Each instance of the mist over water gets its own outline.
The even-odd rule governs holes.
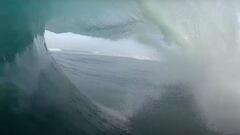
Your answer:
[[[187,1],[180,4],[169,2],[162,3],[157,6],[155,2],[150,2],[145,5],[148,7],[147,13],[153,18],[155,23],[159,28],[164,30],[165,36],[172,41],[174,41],[177,46],[181,46],[177,55],[175,54],[168,56],[169,60],[166,64],[170,64],[169,72],[175,73],[168,80],[172,82],[180,80],[187,84],[191,88],[195,98],[196,105],[209,128],[220,132],[231,133],[239,132],[238,124],[239,122],[239,72],[239,65],[237,61],[239,54],[239,41],[238,3],[231,1],[230,2],[218,1],[209,2],[203,1],[191,2]]]
[[[238,7],[239,3],[235,1],[210,1],[183,1],[179,2],[175,1],[159,1],[152,0],[148,1],[137,1],[140,12],[124,11],[125,12],[135,13],[137,22],[141,23],[142,29],[136,28],[131,33],[134,40],[150,47],[155,48],[159,53],[158,57],[163,61],[157,62],[154,68],[149,65],[147,69],[151,71],[156,77],[146,78],[151,82],[157,82],[157,90],[150,90],[146,93],[142,95],[134,95],[142,99],[152,93],[161,95],[159,99],[151,102],[161,102],[162,98],[169,94],[163,94],[168,87],[172,87],[181,93],[190,93],[191,102],[196,110],[195,114],[199,122],[202,120],[203,125],[210,130],[226,134],[239,132],[239,94],[239,66],[238,62],[239,52],[239,15]],[[157,110],[162,106],[158,106],[159,108],[152,109],[160,114],[151,115],[148,117],[161,117],[161,113]],[[131,69],[128,71],[120,71],[119,73],[129,72],[133,73]],[[148,29],[143,33],[139,33],[139,31]],[[102,69],[97,68],[91,70],[97,71]],[[139,71],[144,66],[138,66]],[[144,78],[144,75],[141,75],[137,78]],[[142,114],[147,116],[149,111]],[[68,60],[68,55],[63,57]],[[141,103],[143,108],[147,108]],[[182,106],[178,105],[175,108]],[[131,100],[130,103],[135,102]],[[157,123],[162,123],[158,121]]]
[[[210,135],[221,134],[232,135],[239,134],[240,116],[240,81],[240,65],[238,60],[240,56],[239,45],[239,2],[232,0],[227,1],[223,0],[201,1],[184,0],[180,1],[170,0],[124,0],[120,1],[112,0],[91,0],[87,1],[75,0],[65,1],[61,0],[41,1],[34,0],[30,1],[11,0],[0,2],[0,22],[0,119],[0,131],[7,135],[26,134],[54,134],[63,135],[68,134],[101,135],[105,134],[114,135],[124,134],[137,135],[156,135],[161,134],[172,135],[179,134]]]

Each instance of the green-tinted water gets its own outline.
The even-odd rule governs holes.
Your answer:
[[[58,0],[0,0],[0,135],[7,135],[118,135],[122,134],[145,135],[176,135],[180,134],[193,135],[213,135],[215,131],[227,135],[239,133],[239,126],[240,121],[239,112],[239,66],[238,62],[239,54],[239,19],[238,2],[233,0],[229,2],[218,0],[209,2],[185,0],[181,2],[177,1],[158,0],[124,0],[120,1],[112,0],[72,0],[68,1]],[[47,50],[45,40],[43,35],[46,28],[55,32],[71,32],[91,36],[102,37],[108,40],[130,37],[138,43],[149,45],[164,55],[163,64],[157,64],[158,72],[150,74],[157,77],[151,81],[160,82],[155,88],[164,91],[159,99],[145,103],[125,121],[118,118],[99,107],[96,103],[84,96],[64,74],[52,58]],[[100,85],[99,89],[108,89],[113,86],[120,90],[125,87],[131,82],[136,83],[143,72],[140,72],[136,78],[127,77],[133,72],[127,72],[127,66],[135,63],[126,59],[113,60],[109,58],[109,63],[113,63],[118,72],[112,72],[105,74],[94,73],[96,79],[109,79]],[[85,56],[82,66],[88,67],[83,72],[88,75],[90,60],[97,62],[94,72],[102,68],[104,64],[95,59],[105,60],[105,57],[93,58]],[[150,69],[151,64],[140,61],[137,65]],[[127,76],[112,79],[115,74],[123,74]],[[87,84],[83,86],[90,89],[97,84]],[[137,88],[142,85],[137,84],[127,88]],[[108,81],[116,82],[108,88]],[[144,83],[148,85],[147,81],[143,81]],[[110,79],[105,76],[110,75]]]
[[[61,73],[61,70],[56,67],[55,63],[47,52],[43,35],[45,28],[46,19],[48,18],[49,6],[49,1],[29,0],[5,0],[0,2],[0,86],[0,134],[5,135],[72,135],[87,134],[91,135],[102,134],[113,134],[122,132],[109,122],[102,112],[77,90],[73,84]]]

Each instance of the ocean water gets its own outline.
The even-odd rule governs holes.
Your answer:
[[[239,57],[240,53],[239,39],[240,31],[239,10],[240,4],[237,0],[215,0],[209,1],[175,0],[83,0],[0,0],[0,135],[7,135],[129,135],[236,135],[240,134],[240,97],[240,71]],[[69,39],[61,39],[63,35],[68,35]]]
[[[129,134],[143,135],[148,134],[182,134],[186,133],[199,134],[214,134],[214,132],[208,129],[205,124],[194,100],[194,95],[188,85],[183,82],[164,84],[158,81],[162,80],[160,76],[159,69],[165,67],[158,61],[154,61],[120,57],[112,56],[106,56],[86,54],[82,54],[81,52],[63,51],[52,52],[52,55],[56,62],[66,75],[76,86],[84,94],[103,110],[107,113],[109,113],[125,123],[129,127],[125,127]]]
[[[59,65],[65,73],[76,85],[82,92],[97,103],[98,103],[114,110],[120,112],[126,116],[132,116],[135,110],[137,110],[144,102],[147,98],[152,99],[154,98],[157,99],[162,91],[160,84],[156,81],[157,79],[155,75],[158,68],[159,63],[154,61],[142,60],[120,57],[109,56],[93,55],[77,53],[73,53],[70,51],[65,51],[61,52],[53,52],[52,54],[54,58]]]

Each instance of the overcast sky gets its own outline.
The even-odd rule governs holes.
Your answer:
[[[46,42],[50,51],[57,51],[72,50],[84,53],[99,55],[114,56],[128,57],[140,59],[153,60],[157,60],[157,58],[156,51],[152,48],[148,47],[145,45],[141,44],[134,40],[130,39],[123,39],[114,41],[112,40],[87,36],[71,33],[65,33],[57,34],[46,30],[45,34]]]

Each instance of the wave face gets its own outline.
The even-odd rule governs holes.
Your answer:
[[[0,5],[0,124],[0,132],[5,135],[69,135],[111,135],[130,134],[135,135],[182,134],[207,135],[222,134],[231,135],[240,133],[239,128],[240,121],[239,86],[240,77],[238,60],[239,56],[239,2],[232,0],[195,1],[189,0],[178,1],[170,0],[123,0],[119,1],[113,0],[90,0],[86,1],[78,0],[53,0],[49,1],[43,0],[1,0]],[[94,73],[95,78],[99,77],[106,80],[105,85],[101,87],[93,87],[105,89],[112,82],[116,83],[110,87],[124,86],[128,85],[139,90],[142,94],[133,94],[130,100],[125,101],[127,106],[125,110],[132,113],[123,114],[125,121],[103,109],[102,105],[93,99],[82,94],[81,90],[88,87],[75,86],[56,63],[47,50],[44,35],[45,28],[54,32],[73,32],[79,34],[111,40],[117,40],[128,38],[137,43],[151,47],[158,52],[160,61],[156,62],[131,60],[127,59],[87,56],[70,56],[84,61],[80,65],[85,66],[84,76],[91,77],[87,72],[92,72],[90,67],[93,61],[99,64],[103,61],[115,62],[121,66],[118,71],[127,75],[132,73],[126,65],[130,64],[146,68],[142,70],[137,69],[132,78],[113,76],[109,73],[104,74]],[[110,105],[110,101],[105,101],[109,108],[115,108],[120,114],[122,109],[120,104]],[[146,88],[142,88],[136,82],[146,84]],[[144,70],[150,73],[140,75]],[[150,89],[146,93],[140,90]],[[126,79],[135,80],[131,83]]]
[[[45,24],[47,16],[45,13],[47,3],[43,1],[33,1],[11,0],[9,1],[0,1],[0,8],[1,11],[0,16],[1,20],[0,27],[0,49],[1,53],[0,60],[0,120],[0,130],[2,135],[40,135],[44,134],[48,135],[87,134],[91,135],[114,134],[120,134],[125,131],[121,129],[120,124],[113,124],[113,118],[102,111],[88,99],[66,78],[62,72],[56,65],[54,61],[49,54],[47,50],[43,34],[45,30]]]

